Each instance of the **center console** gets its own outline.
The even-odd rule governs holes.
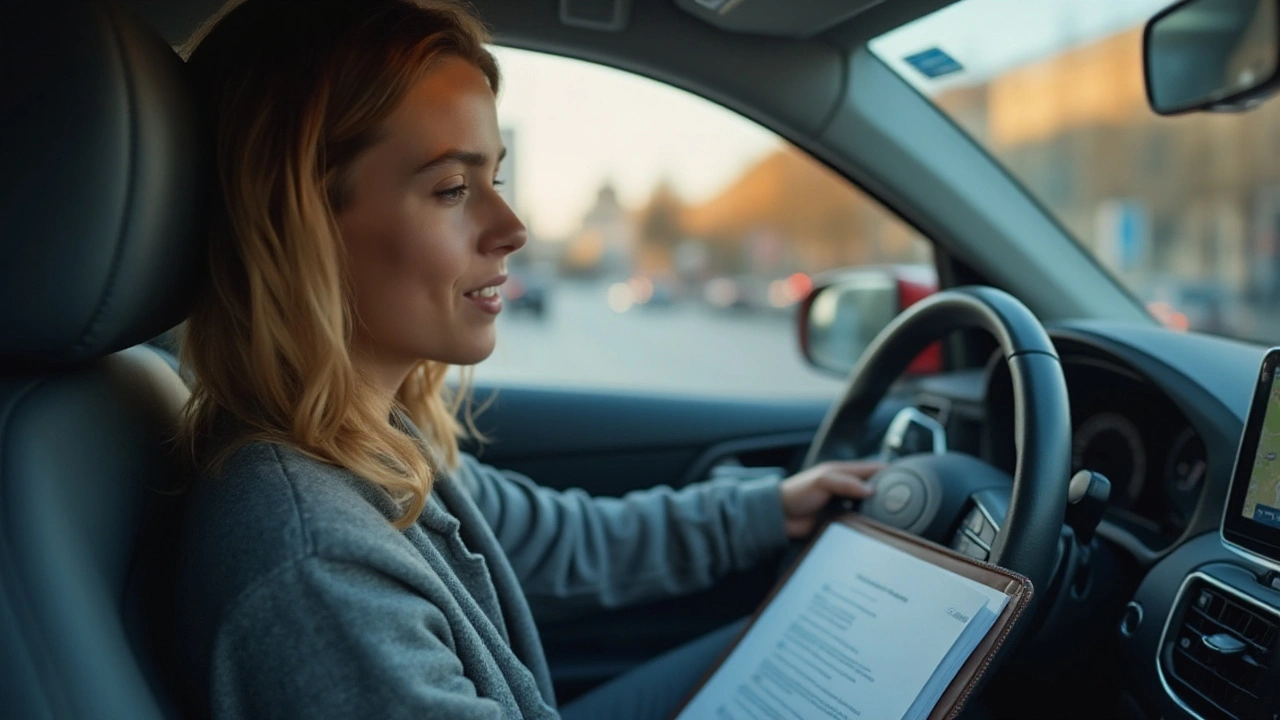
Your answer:
[[[1154,633],[1154,623],[1142,623],[1142,614],[1158,603],[1155,593],[1169,593],[1173,582],[1178,582],[1171,606],[1161,615],[1155,662],[1156,677],[1164,693],[1183,714],[1197,718],[1280,718],[1280,431],[1280,349],[1267,353],[1255,382],[1255,391],[1235,462],[1229,493],[1218,535],[1203,536],[1179,549],[1147,578],[1131,606],[1131,627],[1120,631],[1134,639],[1143,632]]]

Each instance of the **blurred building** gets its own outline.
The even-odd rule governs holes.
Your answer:
[[[518,213],[523,213],[523,208],[519,205],[520,198],[517,192],[516,174],[517,158],[517,135],[515,130],[511,128],[505,128],[500,131],[503,146],[506,150],[506,154],[499,168],[497,179],[501,182],[500,193],[510,207]]]
[[[607,181],[598,191],[595,202],[585,215],[579,231],[569,239],[562,258],[563,267],[568,273],[624,277],[631,273],[635,251],[635,230],[633,220],[619,202],[615,188]]]
[[[499,193],[507,203],[528,226],[530,225],[527,215],[528,209],[522,206],[523,197],[519,190],[518,178],[519,134],[514,128],[504,128],[500,130],[503,146],[506,150],[506,154],[500,166],[496,179],[500,182]],[[528,241],[521,251],[514,254],[509,258],[508,263],[512,268],[521,268],[533,266],[553,266],[558,264],[563,248],[561,243],[549,242],[535,234],[530,226]]]
[[[684,232],[707,242],[714,266],[721,272],[776,273],[797,271],[814,272],[828,268],[869,263],[920,260],[927,249],[920,236],[847,181],[789,144],[765,156],[719,194],[704,203],[687,208],[683,215]]]
[[[1006,73],[981,86],[949,92],[937,98],[938,104],[993,151],[1103,262],[1152,299],[1176,283],[1175,291],[1204,297],[1235,292],[1269,304],[1280,300],[1280,105],[1273,101],[1242,115],[1191,114],[1173,118],[1156,117],[1147,106],[1142,74],[1140,27]]]

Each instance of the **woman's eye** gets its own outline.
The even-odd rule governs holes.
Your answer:
[[[468,190],[468,186],[464,184],[460,184],[443,190],[437,191],[436,195],[444,200],[454,202],[459,201],[464,198]]]
[[[504,180],[495,178],[493,182],[493,187],[501,187],[506,184]]]

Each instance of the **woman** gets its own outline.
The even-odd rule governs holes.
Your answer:
[[[866,466],[832,463],[789,478],[701,484],[678,491],[661,487],[612,500],[544,489],[523,477],[482,466],[457,450],[460,427],[442,379],[448,366],[471,366],[491,354],[506,257],[526,243],[525,229],[496,191],[495,178],[503,153],[494,104],[500,76],[479,22],[456,7],[389,0],[252,0],[228,7],[193,38],[189,62],[216,129],[220,187],[209,259],[213,280],[187,324],[180,355],[194,385],[181,438],[203,474],[193,490],[185,531],[178,595],[183,664],[195,698],[216,717],[549,718],[559,716],[534,622],[708,588],[722,574],[745,568],[813,530],[819,510],[835,495],[864,497]],[[698,652],[664,659],[563,709],[567,717],[660,717],[668,714],[731,636],[724,632]]]

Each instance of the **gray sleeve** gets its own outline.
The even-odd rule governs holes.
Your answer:
[[[747,569],[759,560],[781,549],[787,541],[777,478],[700,482],[679,490],[664,486],[633,492],[621,498],[593,497],[578,489],[559,491],[543,487],[516,473],[500,471],[467,458],[458,473],[507,554],[538,620],[552,620],[585,608],[614,607],[702,590],[730,571]]]
[[[232,608],[215,638],[211,668],[211,703],[214,718],[326,718],[356,720],[363,718],[456,718],[460,720],[497,720],[506,716],[497,702],[479,697],[451,646],[451,635],[440,610],[393,578],[366,567],[308,557],[285,566],[247,592]]]

